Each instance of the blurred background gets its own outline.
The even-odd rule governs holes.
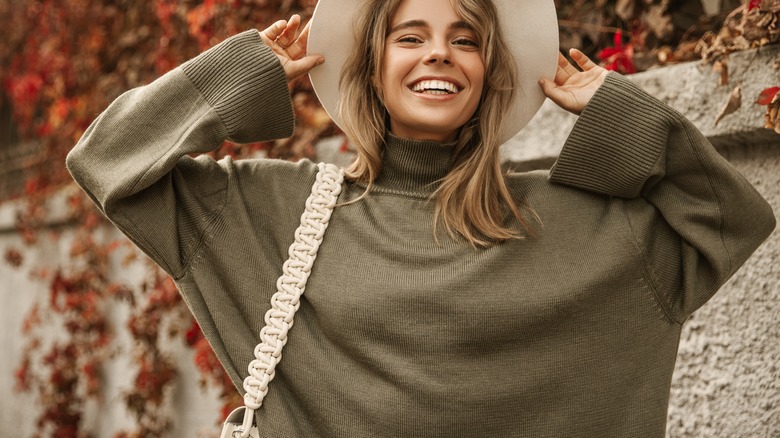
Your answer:
[[[0,0],[0,327],[0,437],[133,437],[218,436],[218,425],[229,410],[242,404],[171,281],[112,227],[71,180],[63,164],[67,153],[100,111],[124,91],[147,83],[229,36],[297,13],[309,20],[317,0],[146,0]],[[562,50],[578,47],[610,69],[629,74],[646,89],[688,116],[729,160],[735,163],[780,212],[780,205],[780,48],[780,0],[576,0],[557,2]],[[711,303],[689,321],[684,333],[670,403],[668,436],[780,436],[780,328],[779,242],[777,232]],[[308,159],[346,164],[351,158],[350,146],[319,105],[306,77],[290,85],[297,121],[294,137],[273,142],[239,145],[225,142],[213,157]],[[532,124],[504,148],[505,165],[520,170],[547,168],[553,161],[575,119],[546,104]]]

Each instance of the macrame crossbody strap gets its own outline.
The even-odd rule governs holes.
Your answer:
[[[343,171],[335,165],[320,163],[315,182],[312,187],[312,191],[306,202],[300,225],[295,232],[295,240],[288,249],[289,259],[283,264],[283,272],[277,281],[277,292],[271,297],[271,307],[264,316],[265,324],[260,333],[261,342],[255,347],[254,354],[255,358],[248,366],[249,375],[244,381],[243,385],[246,392],[244,399],[246,407],[242,429],[241,438],[247,438],[254,419],[254,409],[259,409],[268,390],[269,382],[274,378],[276,366],[280,362],[282,350],[288,339],[288,333],[293,324],[293,318],[300,305],[300,298],[303,293],[314,262],[343,183]]]

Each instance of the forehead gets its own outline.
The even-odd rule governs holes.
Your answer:
[[[390,21],[391,28],[401,23],[409,21],[419,21],[427,23],[432,26],[443,23],[448,24],[463,20],[456,12],[454,5],[454,0],[402,0]]]

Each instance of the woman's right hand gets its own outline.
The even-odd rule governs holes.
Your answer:
[[[280,60],[288,81],[298,78],[324,62],[324,58],[319,55],[306,56],[307,43],[310,22],[305,26],[300,35],[296,35],[301,22],[300,16],[296,14],[291,17],[289,21],[279,20],[260,33],[263,42],[271,48]]]
[[[563,55],[559,53],[558,65],[554,80],[541,79],[539,83],[545,95],[562,108],[576,115],[580,114],[604,81],[609,72],[602,67],[597,65],[578,49],[571,49],[569,54],[581,69],[575,68]]]

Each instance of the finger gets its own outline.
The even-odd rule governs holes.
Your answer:
[[[571,77],[580,72],[575,68],[573,67],[566,57],[559,53],[558,62],[555,78],[555,84],[561,85],[565,84]]]
[[[305,26],[298,37],[288,50],[289,55],[294,58],[298,58],[306,54],[307,50],[308,39],[311,21],[309,21]]]
[[[571,77],[570,73],[566,71],[565,67],[561,63],[561,58],[568,65],[568,61],[561,55],[559,55],[559,60],[557,68],[554,79],[555,84],[561,85],[565,83]]]
[[[267,40],[266,43],[274,42],[284,31],[287,27],[287,20],[279,20],[261,32],[261,36],[265,40]]]
[[[293,80],[307,73],[317,66],[321,64],[326,60],[320,55],[310,55],[297,60],[289,60],[283,65],[288,80]]]
[[[295,41],[295,37],[301,20],[299,15],[294,14],[287,23],[286,27],[278,37],[277,42],[281,44],[285,49],[291,45]]]
[[[557,87],[555,83],[549,79],[543,78],[538,81],[539,84],[545,96],[550,97],[556,93]]]
[[[558,64],[560,68],[564,69],[567,73],[571,76],[579,72],[569,61],[564,55],[559,52]]]
[[[570,49],[570,55],[574,61],[578,64],[583,71],[588,71],[598,66],[588,57],[584,53],[577,49]]]

